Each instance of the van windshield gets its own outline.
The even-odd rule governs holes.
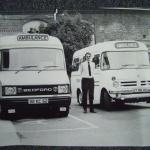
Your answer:
[[[61,50],[56,49],[40,48],[18,48],[16,49],[9,49],[1,50],[1,70],[21,70],[44,70],[59,69],[63,69],[65,68],[63,51]]]
[[[111,52],[103,52],[102,55],[102,61],[101,68],[105,70],[112,69],[118,69],[135,68],[147,68],[145,67],[149,68],[150,67],[150,63],[148,53],[147,51],[119,51],[115,52],[117,51],[113,51]]]

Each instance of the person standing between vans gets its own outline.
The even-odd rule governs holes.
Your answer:
[[[87,113],[87,94],[89,98],[90,110],[91,113],[95,113],[93,105],[94,93],[94,81],[93,74],[94,68],[94,64],[95,63],[91,62],[91,53],[87,52],[85,55],[85,57],[86,61],[82,63],[81,64],[81,68],[82,84],[82,95],[83,93],[82,98],[82,103],[84,111],[84,113]]]

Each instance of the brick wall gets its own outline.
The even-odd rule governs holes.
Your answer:
[[[130,40],[134,40],[147,41],[147,43],[149,43],[150,37],[150,11],[144,10],[143,11],[137,10],[113,10],[109,9],[111,10],[107,10],[96,12],[87,12],[82,13],[83,19],[85,19],[92,23],[95,29],[95,39],[97,43],[109,40],[114,40],[121,39],[121,40],[125,39]],[[23,26],[26,22],[33,20],[44,20],[48,22],[53,20],[53,16],[54,15],[50,14],[49,15],[45,14],[46,15],[0,15],[0,36],[5,35],[11,34],[15,34],[17,32],[22,32]]]
[[[88,14],[84,15],[84,18],[91,22],[95,25],[95,30],[96,42],[101,42],[109,40],[118,40],[116,39],[124,40],[122,39],[131,40],[150,40],[150,14],[148,13],[138,13],[134,14],[126,13],[116,13],[114,14],[106,13],[104,14]]]
[[[53,17],[50,13],[50,15],[48,14],[46,15],[0,15],[0,36],[11,35],[21,32],[23,32],[23,25],[24,25],[28,22],[35,20],[43,21],[47,23],[52,20]]]

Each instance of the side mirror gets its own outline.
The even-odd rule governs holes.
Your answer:
[[[76,66],[72,65],[71,64],[70,69],[71,71],[75,71],[76,70]]]
[[[70,68],[71,72],[74,71],[78,71],[79,67],[79,65],[75,66],[76,65],[71,65]]]

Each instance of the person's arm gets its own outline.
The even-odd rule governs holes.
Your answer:
[[[92,62],[91,64],[92,66],[92,73],[94,73],[95,65],[96,64]]]
[[[83,64],[82,62],[79,66],[80,72],[81,76],[83,72]]]

